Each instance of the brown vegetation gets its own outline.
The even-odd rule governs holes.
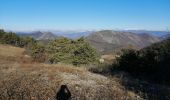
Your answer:
[[[56,94],[60,87],[60,86],[64,84],[67,85],[70,91],[72,96],[71,95],[72,100],[107,100],[117,100],[134,99],[138,96],[131,91],[127,91],[120,83],[119,79],[115,78],[110,78],[100,75],[91,73],[83,68],[79,68],[69,65],[59,64],[55,65],[51,65],[33,62],[31,62],[31,60],[28,56],[24,54],[24,49],[10,46],[6,45],[0,45],[0,99],[5,100],[9,99],[9,100],[13,99],[30,100],[55,100],[56,98]]]

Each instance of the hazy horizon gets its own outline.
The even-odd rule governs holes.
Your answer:
[[[150,29],[88,29],[90,30],[86,29],[87,30],[83,29],[35,29],[21,30],[16,30],[8,29],[0,28],[1,29],[2,29],[8,32],[27,32],[25,33],[29,32],[27,33],[34,32],[38,32],[36,31],[45,32],[86,32],[90,31],[88,32],[97,31],[109,30],[116,31],[162,31],[167,32],[165,31],[170,32],[170,29],[169,28],[161,29],[163,30],[158,30],[154,29],[156,30]]]

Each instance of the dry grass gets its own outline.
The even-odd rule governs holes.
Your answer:
[[[102,55],[101,58],[105,60],[103,61],[108,64],[111,64],[115,62],[118,55],[110,54],[106,54],[108,55]]]
[[[7,45],[1,45],[0,43],[0,61],[2,61],[2,60],[6,62],[11,62],[9,63],[14,62],[15,62],[20,60],[20,56],[21,58],[23,54],[21,54],[25,51],[24,50],[23,48],[19,48]]]
[[[23,48],[20,48],[8,45],[4,45],[0,44],[0,56],[9,57],[16,57],[21,56],[24,50]]]
[[[28,59],[29,61],[29,57],[25,57],[24,53],[24,49],[5,45],[0,45],[0,64],[1,62],[0,69],[0,100],[5,100],[9,99],[18,100],[18,99],[25,100],[29,99],[30,100],[55,100],[55,98],[56,94],[60,87],[60,86],[64,84],[67,85],[72,95],[72,97],[71,95],[72,100],[129,100],[136,100],[134,99],[138,96],[132,92],[126,90],[120,83],[119,79],[115,78],[110,78],[100,75],[91,73],[83,68],[79,68],[69,65],[59,64],[55,65],[51,65],[39,63],[31,62],[27,62]]]

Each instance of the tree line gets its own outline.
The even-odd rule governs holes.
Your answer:
[[[61,62],[62,63],[66,63],[75,65],[79,66],[80,65],[86,65],[91,64],[97,61],[98,56],[96,50],[89,45],[85,40],[84,37],[82,37],[76,40],[69,39],[67,38],[63,38],[52,40],[46,45],[37,41],[34,39],[30,37],[21,37],[16,34],[12,32],[5,32],[4,30],[0,30],[0,43],[3,44],[7,44],[19,47],[23,47],[26,48],[26,52],[30,55],[31,55],[34,61],[49,63],[54,64]]]
[[[148,79],[152,81],[160,83],[169,84],[170,86],[170,77],[169,79],[170,73],[170,38],[159,43],[156,43],[148,47],[144,48],[140,50],[123,50],[123,52],[120,58],[117,59],[117,63],[113,65],[118,68],[118,69],[126,71],[133,75],[137,77]]]

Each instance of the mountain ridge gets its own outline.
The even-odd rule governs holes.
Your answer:
[[[31,37],[37,40],[51,40],[59,37],[50,32],[43,32],[39,31],[35,31],[33,32],[26,33],[22,32],[20,32],[16,33],[20,36],[25,37]]]
[[[17,33],[21,36],[30,36],[36,39],[37,40],[51,40],[62,37],[66,37],[72,39],[76,39],[81,37],[84,36],[86,41],[90,43],[90,45],[97,49],[99,53],[111,53],[115,50],[119,50],[123,48],[127,48],[140,49],[144,47],[148,46],[152,44],[160,41],[161,40],[160,37],[155,36],[151,34],[145,33],[141,33],[139,34],[131,32],[116,31],[110,30],[103,30],[101,31],[91,31],[76,33],[71,33],[74,32],[73,31],[62,33],[61,34],[59,30],[57,33],[48,32],[44,32],[38,31],[32,32],[25,34],[27,33]]]
[[[117,49],[128,48],[140,49],[144,47],[148,46],[153,43],[159,42],[161,40],[157,37],[152,35],[144,34],[137,34],[130,32],[123,32],[108,30],[105,30],[101,31],[95,32],[87,37],[86,38],[86,39],[91,45],[99,50],[99,52],[106,53],[108,53],[112,51]],[[104,44],[105,46],[106,44],[110,46],[109,48],[112,48],[112,50],[108,50],[108,48],[109,47],[105,48]],[[99,45],[95,44],[97,43],[101,44]]]

